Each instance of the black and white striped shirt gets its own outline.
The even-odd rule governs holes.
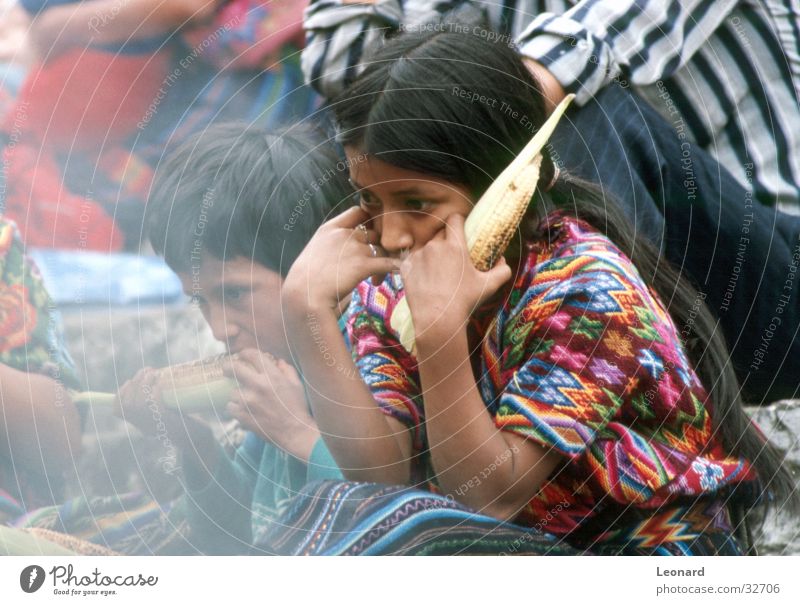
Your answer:
[[[522,53],[543,63],[569,92],[576,92],[578,104],[587,102],[599,89],[614,82],[642,94],[676,129],[685,131],[693,142],[707,150],[762,202],[800,215],[800,0],[539,0],[447,1],[425,0],[313,0],[306,13],[307,45],[303,55],[303,68],[310,83],[329,98],[357,75],[363,52],[390,31],[438,22],[448,11],[470,4],[483,11],[494,29],[515,39]]]

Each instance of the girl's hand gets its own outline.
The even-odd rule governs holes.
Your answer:
[[[370,276],[382,276],[399,268],[399,261],[383,256],[378,244],[379,236],[372,230],[363,225],[371,217],[360,208],[352,208],[322,225],[295,262],[286,278],[283,288],[283,295],[288,312],[311,308],[336,308],[341,300],[346,296],[362,281]]]
[[[482,272],[475,268],[470,259],[464,231],[464,216],[453,214],[446,219],[445,227],[420,249],[410,254],[402,263],[400,268],[405,292],[415,327],[417,341],[429,338],[437,340],[451,336],[464,326],[472,313],[479,305],[496,293],[511,276],[512,272],[502,256],[495,266],[487,272]]]
[[[307,461],[320,435],[315,422],[309,413],[303,385],[295,368],[283,360],[277,359],[270,354],[253,349],[248,349],[241,352],[224,367],[225,374],[239,382],[239,388],[235,389],[227,411],[247,429],[299,459]]]

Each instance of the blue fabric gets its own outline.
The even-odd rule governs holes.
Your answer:
[[[797,396],[797,377],[800,371],[800,279],[789,279],[800,258],[800,219],[761,204],[706,152],[679,135],[678,131],[646,102],[615,84],[606,88],[580,110],[569,110],[568,119],[562,120],[552,140],[558,158],[572,174],[600,183],[605,191],[617,198],[640,232],[665,252],[667,256],[705,296],[705,302],[720,321],[746,399],[755,403]]]
[[[35,261],[56,306],[87,305],[100,305],[115,306],[175,303],[186,298],[179,278],[160,257],[123,253],[112,254],[81,251],[37,248],[29,250],[29,255]]]

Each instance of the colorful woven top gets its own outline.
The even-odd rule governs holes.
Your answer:
[[[72,360],[63,341],[59,317],[36,266],[25,254],[25,249],[16,226],[12,221],[0,217],[0,364],[29,373],[45,374],[75,389],[78,384]],[[5,514],[20,514],[24,508],[30,508],[53,502],[61,487],[61,477],[45,477],[31,473],[3,455],[0,459],[0,519]]]
[[[705,391],[686,356],[679,332],[658,296],[646,286],[634,265],[609,239],[584,222],[556,212],[548,218],[549,240],[530,244],[524,266],[495,318],[481,346],[479,390],[497,426],[553,448],[564,456],[565,464],[557,470],[515,521],[584,543],[605,540],[620,517],[643,519],[646,526],[653,509],[674,503],[687,505],[726,486],[756,479],[750,463],[727,455],[713,435],[710,405]],[[403,293],[399,277],[390,277],[376,288],[367,281],[357,287],[348,328],[357,365],[383,411],[412,427],[417,468],[427,466],[424,407],[415,359],[402,348],[390,327],[391,313]],[[658,528],[642,529],[651,544],[669,541],[674,519],[667,518]]]

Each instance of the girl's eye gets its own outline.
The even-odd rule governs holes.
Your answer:
[[[373,210],[373,211],[381,205],[377,200],[367,193],[362,192],[358,194],[359,204],[361,208],[368,211]]]
[[[408,209],[412,211],[417,211],[417,212],[426,210],[428,207],[428,203],[424,201],[416,199],[410,199],[405,202]]]

